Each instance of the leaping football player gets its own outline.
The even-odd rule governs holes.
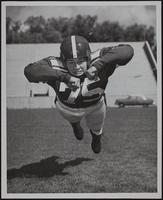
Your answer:
[[[83,137],[84,132],[80,122],[85,117],[85,121],[92,137],[91,146],[94,153],[100,153],[101,149],[101,137],[103,134],[103,130],[106,113],[106,108],[105,91],[108,81],[108,79],[113,73],[118,66],[124,66],[132,59],[134,52],[132,47],[127,44],[122,44],[115,46],[103,48],[94,52],[91,52],[91,50],[88,42],[83,36],[73,35],[64,39],[60,46],[60,57],[50,56],[32,63],[25,67],[24,74],[29,81],[34,83],[43,82],[51,86],[55,91],[56,95],[55,104],[57,109],[63,118],[69,121],[72,127],[75,137],[80,141]]]

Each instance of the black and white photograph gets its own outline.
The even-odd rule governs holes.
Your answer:
[[[2,143],[1,154],[2,159],[1,182],[1,198],[17,199],[22,198],[53,198],[77,198],[138,199],[160,199],[162,195],[162,113],[162,63],[161,44],[162,40],[161,29],[161,1],[53,1],[1,1],[1,54],[2,58],[1,67],[1,128],[2,132],[1,139]]]

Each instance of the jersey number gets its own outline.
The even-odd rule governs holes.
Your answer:
[[[82,96],[84,96],[89,97],[93,95],[98,94],[100,95],[104,93],[104,89],[103,89],[100,87],[98,87],[97,82],[101,81],[100,80],[98,77],[96,80],[90,80],[87,78],[85,78],[85,80],[83,84],[82,91]]]
[[[79,88],[75,91],[71,91],[71,92],[67,100],[65,100],[69,103],[74,103],[74,102],[78,96],[79,92],[80,92],[80,88]],[[66,89],[70,89],[69,88],[64,82],[61,82],[60,85],[59,91],[61,92],[65,92]]]
[[[90,97],[94,95],[98,94],[100,95],[104,93],[104,89],[101,88],[97,86],[97,81],[98,83],[100,79],[99,78],[95,80],[90,80],[87,78],[86,77],[81,88],[79,88],[75,91],[71,91],[71,92],[67,100],[65,100],[69,103],[74,103],[74,102],[77,98],[80,92],[81,89],[81,93],[83,97]],[[63,82],[60,83],[59,91],[61,92],[65,92],[66,89],[68,89],[68,86]],[[93,98],[90,100],[94,100]]]

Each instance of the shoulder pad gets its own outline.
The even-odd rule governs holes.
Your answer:
[[[91,53],[91,64],[92,64],[98,60],[99,60],[100,56],[101,49],[99,49]]]
[[[65,72],[67,72],[67,68],[66,70],[64,66],[63,65],[63,64],[59,58],[53,56],[49,56],[51,57],[48,57],[49,62],[52,68],[58,70]]]
[[[92,61],[100,57],[100,53],[101,49],[99,49],[91,53],[91,61]]]

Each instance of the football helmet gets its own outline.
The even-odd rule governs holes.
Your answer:
[[[67,68],[70,73],[71,74],[78,77],[82,75],[87,68],[90,62],[90,54],[91,52],[90,47],[88,42],[84,37],[80,36],[72,35],[73,36],[68,36],[68,37],[64,39],[60,46],[60,57],[63,62],[65,67]]]

